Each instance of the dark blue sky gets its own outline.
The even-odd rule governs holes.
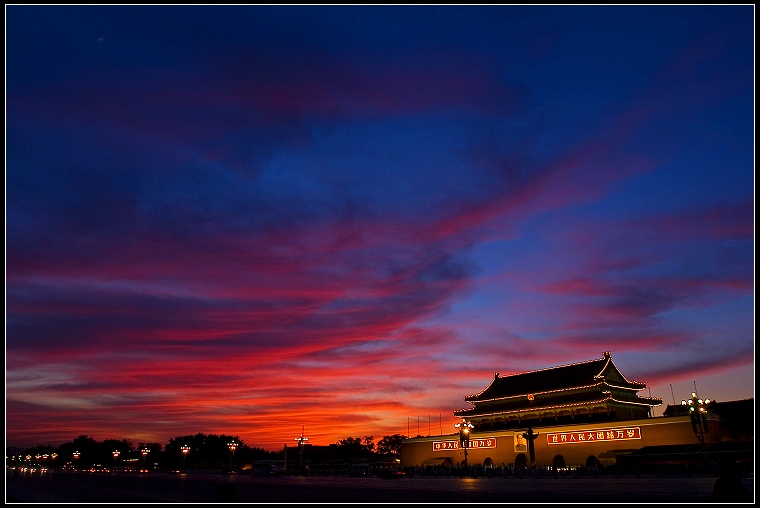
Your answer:
[[[163,6],[15,6],[6,6],[6,436],[9,445],[58,444],[81,434],[162,442],[181,433],[212,432],[241,435],[249,444],[279,449],[305,426],[314,443],[322,444],[353,435],[406,433],[406,419],[440,414],[453,421],[452,411],[467,406],[462,398],[485,387],[496,370],[503,375],[596,358],[608,350],[625,376],[650,384],[652,395],[668,401],[688,397],[696,380],[701,395],[722,400],[754,397],[754,6]],[[271,420],[283,421],[282,436],[256,430]]]

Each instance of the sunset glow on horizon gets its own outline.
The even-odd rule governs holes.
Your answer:
[[[166,444],[171,437],[202,432],[240,436],[248,446],[279,450],[302,432],[317,446],[353,436],[452,434],[465,396],[482,391],[494,377],[600,358],[607,350],[624,376],[647,384],[665,407],[695,391],[718,402],[754,398],[754,6],[177,6],[28,6],[6,6],[6,446],[58,445],[82,435]]]

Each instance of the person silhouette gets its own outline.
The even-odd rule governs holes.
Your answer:
[[[718,464],[719,477],[715,482],[712,493],[711,500],[715,502],[754,502],[753,495],[741,481],[741,472],[736,461],[730,460],[725,460]]]

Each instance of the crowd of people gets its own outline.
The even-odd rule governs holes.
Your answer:
[[[540,466],[528,467],[502,464],[491,466],[485,466],[481,464],[449,466],[442,465],[413,466],[404,468],[404,472],[411,477],[485,477],[489,478],[558,477],[638,476],[714,476],[737,478],[746,477],[748,473],[745,466],[739,464],[734,461],[725,461],[720,463],[696,464],[667,464],[640,466],[606,465],[597,463],[593,466],[578,466],[562,468],[556,468]]]

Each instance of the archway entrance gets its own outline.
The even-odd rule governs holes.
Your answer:
[[[493,467],[493,460],[489,457],[487,457],[484,461],[483,463],[484,467]]]
[[[552,463],[552,467],[555,469],[566,468],[566,461],[562,454],[557,454],[553,459]]]
[[[515,467],[519,467],[523,468],[527,467],[527,458],[525,454],[523,453],[519,453],[515,458]]]

